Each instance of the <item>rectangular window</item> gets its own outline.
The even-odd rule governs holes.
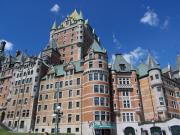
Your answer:
[[[98,80],[98,73],[94,73],[94,80]]]
[[[89,81],[92,81],[93,79],[93,74],[89,74]]]
[[[71,128],[67,128],[67,133],[71,133]]]
[[[68,109],[72,109],[72,102],[69,102],[68,105]]]
[[[76,95],[80,95],[80,90],[77,90],[77,91]]]
[[[37,116],[36,123],[39,124],[40,120],[40,116]]]
[[[99,80],[103,81],[103,75],[104,74],[100,73],[99,78]]]
[[[72,80],[70,80],[69,83],[69,85],[72,85]]]
[[[103,111],[101,111],[101,121],[105,121],[105,112]]]
[[[43,123],[47,122],[46,121],[46,117],[43,117]]]
[[[20,128],[24,128],[24,121],[21,121],[20,124]]]
[[[159,91],[161,91],[161,87],[158,86],[157,89],[157,91],[161,92]]]
[[[76,115],[76,121],[79,121],[80,117],[79,115]]]
[[[105,101],[104,97],[101,97],[100,100],[101,106],[104,106]]]
[[[99,105],[99,97],[94,97],[94,103],[95,105]]]
[[[95,93],[99,93],[99,85],[94,85],[94,91]]]
[[[153,76],[150,76],[150,79],[153,80]]]
[[[102,66],[102,61],[99,61],[99,68],[102,68],[103,64]]]
[[[68,86],[68,81],[65,81],[65,86]]]
[[[76,102],[76,107],[80,107],[80,102]]]
[[[108,94],[109,93],[108,86],[105,86],[105,93]]]
[[[155,78],[158,79],[159,79],[159,75],[157,74],[155,74]]]
[[[129,96],[129,92],[127,91],[123,91],[123,96]]]
[[[72,90],[69,90],[69,97],[72,97]]]
[[[123,103],[124,108],[130,108],[130,101],[128,100],[124,100]]]
[[[95,121],[99,121],[100,120],[100,116],[99,111],[95,111]]]
[[[59,88],[59,82],[57,82],[56,81],[55,86],[56,89]]]
[[[68,114],[68,123],[71,123],[72,118],[72,114]]]
[[[64,87],[63,86],[63,81],[60,81],[60,88]]]
[[[44,105],[44,110],[47,110],[47,105]]]
[[[93,62],[91,60],[89,63],[89,68],[92,68],[93,66]]]
[[[77,78],[77,85],[80,85],[80,78]]]
[[[164,98],[163,97],[159,97],[159,99],[160,105],[164,105]]]
[[[104,85],[100,85],[100,93],[104,93]]]

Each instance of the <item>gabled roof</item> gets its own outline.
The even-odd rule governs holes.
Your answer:
[[[117,72],[127,72],[131,71],[131,66],[125,59],[122,54],[117,54],[116,53],[115,58],[112,64],[112,70],[115,70]],[[123,71],[120,66],[122,65],[126,66],[125,67]]]

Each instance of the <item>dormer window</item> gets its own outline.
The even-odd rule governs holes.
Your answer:
[[[159,75],[157,74],[155,74],[155,78],[158,79],[159,79]]]
[[[93,56],[91,52],[89,55],[89,59],[92,59],[92,55]]]
[[[119,67],[120,65],[120,70],[125,71],[126,67],[125,64],[120,64]]]

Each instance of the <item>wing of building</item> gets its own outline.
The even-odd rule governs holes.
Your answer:
[[[60,133],[72,133],[78,135],[145,135],[179,135],[180,129],[180,55],[177,55],[176,62],[176,67],[168,66],[164,68],[161,67],[150,52],[148,54],[147,62],[142,63],[135,68],[129,63],[125,59],[122,54],[116,54],[112,62],[109,66],[107,51],[101,43],[99,38],[96,34],[94,29],[90,25],[88,19],[84,19],[83,15],[81,11],[74,10],[61,24],[54,22],[50,31],[50,36],[49,41],[43,50],[36,56],[28,56],[25,52],[17,51],[16,56],[8,55],[4,53],[5,42],[2,42],[0,48],[0,116],[1,124],[16,132],[29,132],[42,133],[44,132],[55,133],[57,124]],[[61,114],[58,119],[54,117],[59,105]]]

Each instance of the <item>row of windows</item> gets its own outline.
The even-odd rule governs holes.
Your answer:
[[[13,127],[17,127],[18,123],[18,121],[15,121],[14,125],[11,124],[13,124],[12,121],[9,121],[8,123],[8,127],[15,126]],[[24,121],[20,121],[20,128],[24,128]]]
[[[125,122],[131,122],[135,121],[134,116],[134,114],[132,113],[122,113],[122,121]]]
[[[109,98],[101,97],[94,97],[94,105],[99,106],[109,106],[110,105],[109,101],[110,102]]]
[[[71,101],[69,102],[68,103],[68,109],[73,109],[73,102]],[[78,101],[75,102],[75,107],[78,108],[80,107],[80,102]],[[44,105],[43,110],[48,110],[48,105]],[[42,107],[42,105],[38,105],[38,111],[41,111]],[[54,111],[57,105],[57,103],[54,103],[53,108]],[[59,103],[59,106],[61,106],[61,103]]]
[[[94,116],[95,121],[110,121],[110,113],[105,111],[95,111]]]
[[[52,128],[51,131],[52,134],[56,133],[55,132],[55,128]],[[67,128],[67,133],[71,133],[71,128]],[[79,132],[79,128],[75,128],[75,132]],[[37,127],[35,130],[36,133],[40,131],[39,130]],[[45,132],[45,129],[43,128],[42,127],[41,132]],[[60,130],[61,130],[61,129],[60,128]]]
[[[119,84],[130,84],[131,82],[130,83],[130,78],[125,77],[127,78],[125,78],[124,76],[123,78],[119,78]]]
[[[73,114],[69,114],[68,113],[67,118],[68,123],[71,123],[73,119],[74,117],[75,119],[75,121],[80,121],[80,115],[74,115],[73,117]],[[41,121],[41,116],[37,116],[36,122],[38,125]],[[43,117],[42,118],[42,122],[45,123],[47,122],[47,117],[45,116]],[[52,123],[55,123],[56,122],[56,118],[52,118]],[[61,122],[61,118],[59,118],[59,122]]]
[[[30,111],[28,110],[24,110],[21,112],[21,116],[24,117],[29,117],[29,115]],[[13,118],[14,114],[14,111],[9,112],[8,110],[7,117],[8,118]],[[19,117],[20,115],[20,111],[17,111],[16,113],[16,117]]]
[[[15,82],[15,85],[19,85],[27,83],[31,83],[32,82],[32,78],[26,78],[27,79],[23,79],[22,81],[20,80]],[[35,82],[39,81],[38,80],[38,77],[35,77]]]
[[[16,105],[16,101],[18,104],[22,104],[23,103],[23,99],[19,99],[18,102],[16,100],[13,100],[12,106],[15,106]],[[28,99],[26,97],[24,100],[24,104],[27,104],[28,103]]]
[[[54,94],[54,98],[55,100],[58,96],[58,98],[63,98],[63,92],[61,91],[59,92],[55,92]],[[73,90],[69,90],[68,93],[68,97],[73,97]],[[79,96],[80,94],[80,90],[76,90],[76,96]],[[44,99],[49,99],[49,95],[47,94],[45,94],[44,97]],[[43,98],[43,95],[41,95],[43,94],[39,95],[39,100],[40,102]]]
[[[56,82],[55,85],[56,90],[58,88],[62,88],[63,86],[63,81],[59,81],[61,82]],[[66,81],[64,82],[64,86],[73,85],[73,80],[69,80],[71,81]],[[46,87],[46,89],[52,89],[53,88],[53,84],[47,84]],[[77,78],[76,81],[76,85],[80,85],[81,81],[80,83],[80,78]],[[45,89],[44,88],[44,85],[41,85],[41,90]]]
[[[28,99],[26,98],[24,100],[23,99],[20,99],[16,101],[16,100],[13,100],[12,106],[15,106],[17,101],[17,104],[27,104],[28,103]],[[24,101],[24,102],[23,101]]]
[[[159,79],[159,77],[160,79],[159,74],[155,74],[155,79]],[[154,78],[154,76],[150,76],[150,79],[153,80]]]
[[[25,91],[24,89],[18,89],[20,90],[16,89],[14,94],[17,95],[15,94],[21,93],[25,93],[23,92],[28,93],[29,93],[29,87],[26,87]]]
[[[102,61],[99,61],[98,63],[98,67],[101,68],[103,68],[103,64]],[[90,61],[89,64],[89,68],[93,68],[94,66],[93,65],[93,61]]]
[[[93,53],[90,53],[88,57],[90,58],[88,59],[93,59],[95,57]],[[103,59],[103,56],[100,54],[98,54],[98,59]]]
[[[103,74],[104,73],[100,73],[94,72],[96,73],[89,73],[89,81],[96,80],[104,81],[108,82],[108,78],[107,75]]]
[[[109,94],[109,91],[108,86],[102,85],[94,85],[94,92],[97,93]]]

